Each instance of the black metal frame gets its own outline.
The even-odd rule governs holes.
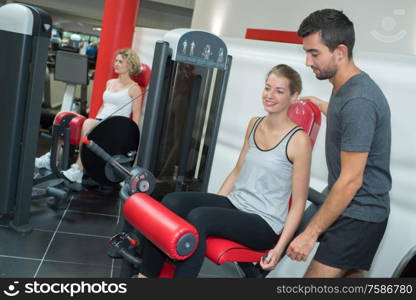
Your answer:
[[[0,33],[7,41],[3,46],[4,64],[0,71],[5,73],[2,77],[0,88],[3,93],[5,105],[0,112],[0,136],[5,145],[0,152],[0,160],[6,160],[0,163],[3,168],[0,174],[2,178],[0,200],[0,213],[14,213],[14,218],[9,225],[18,232],[27,232],[32,230],[29,222],[34,163],[37,147],[43,84],[38,84],[44,82],[50,32],[52,25],[51,17],[43,10],[28,5],[18,4],[26,7],[33,13],[33,21],[32,34],[10,32],[0,29]]]

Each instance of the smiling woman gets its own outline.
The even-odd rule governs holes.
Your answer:
[[[285,65],[277,65],[270,70],[267,76],[265,87],[263,93],[263,104],[267,112],[270,112],[269,109],[273,109],[276,105],[281,103],[283,104],[278,106],[282,109],[287,109],[291,102],[295,101],[299,95],[302,89],[302,83],[299,74],[289,67]]]

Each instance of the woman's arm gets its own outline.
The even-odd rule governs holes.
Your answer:
[[[261,268],[269,270],[274,269],[276,265],[283,255],[286,248],[292,239],[299,225],[303,215],[308,193],[311,159],[311,144],[309,136],[305,132],[301,131],[296,133],[292,138],[288,146],[288,155],[293,163],[292,188],[292,200],[291,207],[284,225],[284,227],[276,246],[271,250],[266,258],[260,261]]]
[[[141,90],[141,89],[138,85],[134,85],[129,91],[129,95],[131,99],[135,98],[132,103],[132,118],[135,123],[139,126],[141,120],[142,110],[143,96]]]
[[[252,129],[256,120],[259,118],[255,117],[250,120],[250,121],[247,128],[245,136],[244,143],[242,148],[237,162],[236,165],[231,172],[226,178],[224,182],[218,192],[219,196],[220,195],[226,196],[234,190],[234,184],[240,172],[244,162],[245,156],[248,150],[249,146],[249,136]]]

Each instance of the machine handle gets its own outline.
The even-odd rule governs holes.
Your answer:
[[[142,264],[143,260],[138,257],[135,256],[128,252],[129,251],[123,248],[121,248],[118,250],[120,255],[128,262],[132,264],[137,268],[139,268]]]
[[[308,200],[317,205],[321,205],[324,201],[326,197],[326,195],[322,193],[317,191],[314,189],[310,187],[309,186],[308,195]]]
[[[112,165],[117,172],[121,177],[126,179],[127,178],[131,177],[132,175],[128,169],[127,169],[119,163],[101,147],[93,141],[89,140],[86,136],[82,139],[82,143],[87,146],[90,150],[105,161]]]

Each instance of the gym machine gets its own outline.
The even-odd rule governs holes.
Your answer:
[[[86,91],[89,80],[88,77],[88,56],[65,51],[56,51],[54,78],[57,81],[61,81],[66,83],[61,109],[60,111],[74,111],[78,113],[85,114],[86,112]],[[84,97],[77,108],[74,102],[75,94],[77,85],[81,85],[81,90]]]
[[[29,5],[12,3],[0,7],[0,69],[0,89],[2,93],[2,98],[0,102],[0,137],[3,143],[0,149],[0,202],[0,214],[14,213],[14,217],[9,226],[20,232],[26,232],[31,230],[29,223],[30,209],[34,164],[37,148],[42,98],[49,41],[52,27],[51,17],[43,10]]]
[[[137,164],[153,173],[158,180],[153,195],[160,200],[165,194],[175,191],[207,191],[210,173],[217,137],[232,58],[228,53],[225,43],[218,37],[208,32],[184,29],[177,29],[168,32],[163,40],[156,42],[152,70],[152,75],[148,92],[148,99],[143,124],[141,141],[139,148]]]
[[[218,37],[210,33],[197,30],[178,29],[167,32],[163,40],[157,42],[155,47],[150,84],[147,99],[137,160],[137,165],[153,174],[156,179],[153,193],[146,192],[159,200],[168,193],[176,191],[207,191],[212,163],[232,59],[224,42]],[[121,222],[119,232],[124,231],[112,238],[109,256],[116,258],[124,258],[120,277],[130,276],[139,263],[135,256],[140,249],[126,249],[126,245],[142,236],[127,222]],[[123,203],[132,194],[129,186],[125,184],[120,193],[120,197]]]

